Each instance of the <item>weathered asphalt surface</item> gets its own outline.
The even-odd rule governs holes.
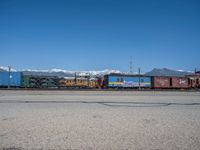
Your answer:
[[[151,149],[176,150],[180,149],[191,150],[200,150],[200,92],[155,92],[149,91],[141,92],[135,91],[123,92],[87,91],[83,92],[75,91],[0,91],[0,149],[87,149],[131,149],[142,150]]]

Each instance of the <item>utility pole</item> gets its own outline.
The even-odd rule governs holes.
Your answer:
[[[90,72],[87,77],[87,82],[88,86],[87,84],[88,88],[90,85],[90,75],[91,77]]]
[[[74,82],[75,80],[75,87],[77,83],[77,76],[75,71],[75,77]]]
[[[133,72],[133,65],[132,56],[130,56],[130,61],[129,62],[130,66],[129,70],[130,69],[129,71],[131,75]]]
[[[8,77],[8,88],[10,88],[10,84],[11,74],[11,66],[8,66],[8,72],[9,70]]]
[[[141,89],[140,80],[140,71],[141,71],[139,66],[138,70],[139,80],[139,91]]]

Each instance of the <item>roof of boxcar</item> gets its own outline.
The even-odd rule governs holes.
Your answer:
[[[188,75],[185,77],[196,77],[200,78],[200,74],[196,74],[192,75]]]
[[[195,74],[200,74],[200,71],[196,71]]]
[[[140,74],[128,74],[116,73],[112,73],[107,75],[112,76],[119,76],[123,77],[121,76],[126,77],[136,77],[141,76],[144,77],[142,76],[148,77],[142,74],[138,75]]]
[[[88,80],[88,78],[82,77],[64,77],[64,79],[69,80],[75,80],[73,79],[82,80]],[[96,80],[96,78],[89,78],[89,80]]]
[[[57,76],[53,76],[41,75],[23,75],[26,77],[39,78],[59,78]]]

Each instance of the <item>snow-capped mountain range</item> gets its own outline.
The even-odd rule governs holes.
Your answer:
[[[60,76],[64,77],[65,76],[74,76],[75,72],[77,76],[88,76],[86,75],[93,76],[99,76],[112,73],[122,73],[119,70],[107,69],[100,71],[72,71],[66,70],[55,68],[47,70],[30,69],[26,69],[18,70],[11,68],[11,71],[21,71],[25,74],[30,75],[45,75]],[[9,71],[9,68],[8,67],[0,66],[0,71]]]
[[[64,77],[65,76],[74,76],[76,72],[77,77],[78,76],[99,76],[112,73],[120,73],[120,71],[116,70],[107,69],[100,71],[70,71],[61,69],[57,69],[43,70],[33,70],[27,69],[29,70],[21,70],[26,74],[30,74],[28,73],[37,74],[42,74],[60,76]]]
[[[36,75],[43,76],[41,75],[48,76],[52,76],[67,77],[71,77],[75,75],[75,72],[77,76],[102,76],[106,74],[117,73],[130,74],[127,72],[122,72],[118,70],[107,69],[100,71],[72,71],[55,68],[53,69],[46,70],[28,69],[18,70],[11,68],[11,71],[21,71],[26,75]],[[160,68],[155,68],[149,72],[143,74],[150,76],[183,76],[193,74],[195,73],[191,71],[178,70],[174,70],[165,68],[158,69]],[[0,66],[0,71],[8,71],[9,69],[8,67]],[[137,74],[137,72],[136,72],[132,74]]]
[[[119,70],[115,70],[107,69],[100,71],[72,71],[60,69],[55,68],[53,69],[45,70],[41,70],[27,69],[21,71],[26,72],[26,71],[31,72],[47,72],[51,73],[56,72],[71,73],[75,73],[75,72],[79,74],[85,75],[89,74],[96,75],[101,74],[116,73],[120,73],[120,72]]]

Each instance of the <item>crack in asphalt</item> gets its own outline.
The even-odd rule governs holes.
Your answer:
[[[125,102],[119,101],[121,102],[105,101],[56,101],[54,100],[50,101],[42,100],[44,101],[28,100],[0,100],[0,104],[3,103],[35,103],[33,104],[40,103],[62,103],[71,104],[75,103],[80,104],[100,104],[105,106],[114,107],[160,107],[174,105],[178,105],[182,106],[184,105],[189,106],[196,105],[200,105],[200,103],[178,103],[156,102]]]

